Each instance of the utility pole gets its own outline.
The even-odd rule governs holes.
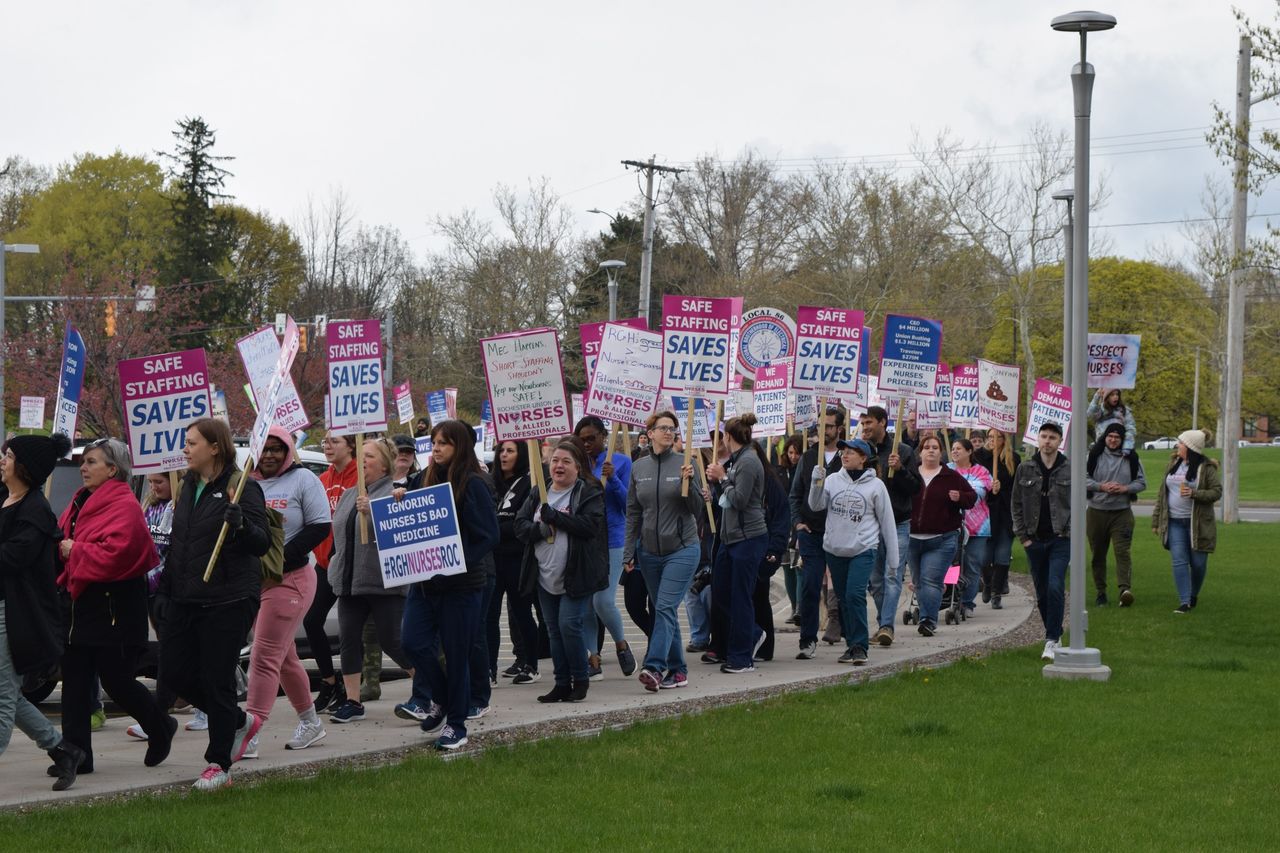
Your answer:
[[[628,160],[621,161],[624,166],[633,167],[645,171],[646,180],[641,267],[640,272],[639,299],[639,316],[648,323],[650,318],[652,255],[653,239],[655,224],[654,173],[669,173],[677,175],[686,170],[655,164],[656,155],[650,157],[647,162]]]
[[[5,320],[5,267],[6,255],[10,253],[38,254],[40,250],[39,246],[34,244],[7,244],[0,240],[0,437],[4,436],[4,415],[5,369],[3,351]]]
[[[1232,259],[1228,288],[1226,374],[1222,443],[1223,467],[1223,523],[1238,522],[1239,472],[1239,441],[1241,430],[1241,388],[1243,380],[1244,289],[1248,184],[1249,137],[1251,40],[1249,36],[1242,36],[1239,43],[1238,56],[1232,215],[1231,227]]]

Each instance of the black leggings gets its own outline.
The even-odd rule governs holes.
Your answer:
[[[654,623],[654,616],[652,611],[647,587],[643,576],[637,568],[629,572],[623,572],[621,581],[624,591],[624,605],[630,619],[644,634],[648,639],[652,634]]]
[[[534,618],[533,600],[519,593],[520,562],[501,560],[497,566],[496,585],[493,592],[486,617],[485,629],[487,641],[488,663],[490,674],[496,677],[500,642],[500,622],[504,595],[506,599],[506,608],[510,638],[514,649],[515,663],[519,665],[527,665],[536,671],[538,667],[538,626]]]
[[[62,694],[62,726],[64,739],[84,750],[87,756],[81,766],[82,772],[93,770],[93,755],[90,718],[96,704],[96,681],[100,680],[103,688],[121,709],[138,721],[149,737],[161,740],[171,737],[166,725],[167,715],[157,704],[149,690],[136,679],[136,666],[143,650],[142,646],[105,645],[101,646],[69,645],[61,658]]]
[[[357,595],[338,597],[338,610],[341,666],[344,675],[358,675],[362,674],[364,653],[363,634],[364,626],[371,614],[379,644],[383,651],[399,666],[407,670],[413,668],[401,648],[401,626],[404,609],[404,598],[399,595]]]
[[[315,595],[311,606],[304,618],[303,624],[313,658],[320,676],[325,679],[333,678],[335,674],[332,657],[333,653],[325,628],[325,622],[337,598],[329,583],[326,569],[316,566],[317,580]]]

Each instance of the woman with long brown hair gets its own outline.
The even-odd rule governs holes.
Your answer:
[[[983,571],[982,602],[991,604],[992,609],[1002,609],[1002,596],[1008,593],[1008,579],[1011,562],[1013,539],[1013,527],[1011,503],[1014,481],[1014,473],[1022,461],[1005,434],[992,427],[988,432],[985,447],[974,452],[974,461],[992,472],[991,489],[987,497],[990,520],[989,562]]]

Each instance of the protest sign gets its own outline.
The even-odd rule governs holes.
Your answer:
[[[761,366],[756,371],[753,389],[754,407],[757,423],[753,430],[753,436],[770,436],[785,435],[787,430],[787,398],[791,380],[792,360],[787,360]]]
[[[211,415],[206,356],[202,348],[118,361],[118,371],[125,418],[125,425],[135,474],[143,474],[185,469],[188,465],[183,453],[187,429],[193,421]]]
[[[1064,447],[1069,436],[1072,404],[1070,386],[1057,383],[1041,378],[1036,381],[1027,420],[1027,427],[1023,437],[1024,444],[1037,445],[1039,432],[1043,423],[1052,422],[1062,427],[1062,438]]]
[[[879,374],[879,388],[881,393],[893,393],[903,395],[933,395],[942,340],[942,326],[938,321],[909,316],[889,314],[885,319]]]
[[[950,427],[957,429],[974,429],[982,426],[978,418],[979,396],[979,384],[978,368],[976,364],[954,365],[951,374],[951,410]]]
[[[917,429],[949,429],[953,403],[952,378],[946,363],[939,363],[934,397],[922,397],[917,400]]]
[[[387,426],[383,381],[383,355],[380,321],[376,319],[363,320],[330,320],[327,327],[327,338],[330,432],[335,435],[347,435],[384,430]]]
[[[495,443],[493,427],[492,408],[490,401],[487,398],[482,401],[480,414],[481,424],[484,429],[484,440],[483,449],[487,451],[492,451],[495,447]]]
[[[715,419],[714,403],[704,398],[691,398],[696,400],[695,417],[692,425],[693,443],[694,448],[712,447],[712,425]],[[689,433],[688,411],[690,397],[671,396],[671,410],[676,416],[680,435],[683,437]]]
[[[258,410],[250,435],[250,464],[255,465],[260,456],[271,426],[276,423],[275,416],[280,410],[280,402],[287,384],[291,384],[290,377],[291,366],[300,347],[300,336],[298,328],[292,317],[287,315],[284,330],[284,345],[277,348],[277,356],[269,382],[260,400],[261,405]]]
[[[613,321],[604,321],[581,324],[579,334],[585,370],[584,374],[588,391],[593,380],[604,335],[604,327],[610,322],[635,329],[648,331],[648,325],[646,320],[637,317]]]
[[[859,386],[859,369],[863,359],[864,341],[864,312],[846,309],[800,306],[797,311],[797,354],[795,366],[794,385],[797,390],[812,391],[818,396],[828,397],[856,398]]]
[[[370,509],[384,588],[393,588],[429,580],[435,577],[460,574],[467,571],[451,487],[447,482],[409,492],[399,501],[390,496],[370,500]]]
[[[1088,337],[1088,359],[1087,364],[1088,388],[1099,388],[1127,390],[1135,387],[1141,335],[1090,333]]]
[[[433,426],[449,419],[447,395],[444,388],[427,392],[425,399],[428,417]]]
[[[457,401],[458,389],[454,387],[448,387],[444,389],[446,404],[446,412],[449,419],[457,419]]]
[[[68,322],[65,326],[58,391],[53,414],[52,433],[62,433],[73,440],[78,416],[78,409],[85,372],[85,348],[83,339],[77,329]]]
[[[274,375],[281,348],[274,329],[270,326],[264,326],[255,332],[237,340],[236,346],[245,370],[255,408],[261,409],[269,386]],[[274,423],[291,432],[303,429],[308,425],[309,421],[292,379],[286,376],[273,417]],[[281,321],[282,331],[286,322]]]
[[[1020,368],[978,359],[979,426],[998,429],[1010,435],[1016,433],[1019,403]]]
[[[778,309],[767,307],[759,307],[749,310],[742,316],[736,353],[738,372],[746,378],[754,377],[757,368],[766,364],[794,358],[796,339],[796,323],[789,315]]]
[[[495,441],[516,441],[568,434],[572,431],[570,404],[564,385],[559,344],[556,332],[548,328],[539,328],[482,339],[481,344],[485,374],[494,417]]]
[[[400,423],[407,424],[412,422],[414,415],[410,381],[393,387],[393,395],[397,410],[397,418]]]
[[[45,406],[46,398],[34,396],[21,396],[20,403],[19,428],[28,429],[41,429],[44,425]]]
[[[661,388],[666,391],[700,397],[708,394],[726,396],[731,390],[732,370],[738,326],[742,313],[742,297],[688,297],[667,295],[663,300],[663,348]]]
[[[794,391],[793,396],[792,409],[795,428],[805,428],[817,424],[817,414],[816,395],[808,392]]]
[[[584,399],[582,394],[578,393],[570,393],[571,424],[577,425],[584,415]]]
[[[585,407],[586,414],[628,424],[642,425],[655,408],[662,368],[662,334],[630,325],[609,323],[602,331]]]
[[[211,384],[212,408],[213,417],[219,418],[225,421],[229,424],[229,416],[227,406],[225,390],[218,388],[214,388]]]

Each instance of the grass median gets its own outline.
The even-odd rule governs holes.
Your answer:
[[[1239,449],[1240,471],[1239,500],[1247,502],[1280,503],[1280,447],[1258,446]],[[1172,450],[1140,450],[1139,455],[1148,483],[1147,488],[1139,495],[1140,499],[1155,501],[1157,487],[1170,462]],[[1208,448],[1206,455],[1221,462],[1222,452],[1219,448]]]
[[[1048,681],[1040,675],[1039,645],[857,686],[840,686],[579,739],[546,740],[447,763],[429,755],[375,770],[324,771],[312,779],[245,784],[213,795],[152,797],[0,818],[0,833],[19,849],[182,850],[347,847],[385,849],[422,846],[441,849],[816,849],[850,848],[1091,849],[1275,849],[1280,788],[1280,680],[1274,616],[1280,601],[1273,569],[1277,527],[1253,524],[1223,528],[1198,610],[1178,617],[1167,557],[1141,520],[1135,542],[1135,607],[1092,611],[1090,641],[1115,671],[1109,683]]]

